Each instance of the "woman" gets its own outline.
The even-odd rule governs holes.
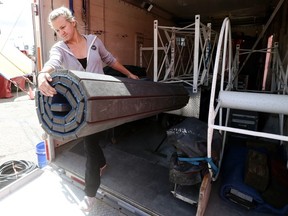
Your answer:
[[[56,94],[56,90],[48,84],[52,81],[50,73],[57,69],[65,69],[91,72],[104,74],[102,64],[103,62],[114,69],[119,71],[131,79],[139,79],[138,76],[134,75],[115,59],[111,53],[107,51],[100,39],[94,35],[81,35],[77,29],[77,22],[69,9],[65,7],[61,7],[52,11],[49,15],[48,22],[51,27],[62,40],[58,42],[51,48],[49,60],[45,64],[43,68],[38,75],[38,88],[43,95],[52,97]],[[93,134],[84,138],[84,144],[87,161],[86,159],[85,182],[85,195],[84,199],[80,204],[81,209],[85,211],[90,211],[96,201],[95,197],[100,184],[100,178],[102,170],[106,167],[106,161],[102,150],[98,143],[97,134]]]

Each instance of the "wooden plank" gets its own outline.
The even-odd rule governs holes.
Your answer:
[[[212,185],[210,173],[207,173],[204,177],[202,182],[201,185],[199,193],[199,198],[198,205],[197,209],[196,216],[203,216],[205,212],[209,200],[211,189],[211,185]]]

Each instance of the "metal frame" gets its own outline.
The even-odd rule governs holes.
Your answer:
[[[157,20],[154,20],[154,34],[153,47],[140,47],[140,66],[144,66],[145,62],[147,66],[147,71],[152,70],[152,57],[153,59],[153,82],[183,82],[193,87],[193,93],[197,93],[199,85],[209,85],[209,73],[212,67],[212,56],[218,36],[216,32],[211,29],[211,24],[204,25],[200,21],[200,15],[195,15],[195,23],[189,25],[184,27],[176,27],[160,26]],[[147,54],[151,54],[149,60],[145,58]]]
[[[223,134],[223,144],[220,159],[217,165],[220,169],[224,150],[226,138],[226,132],[230,132],[273,139],[283,141],[288,141],[288,135],[283,135],[284,121],[284,115],[288,115],[287,76],[288,68],[285,74],[277,49],[277,44],[272,50],[261,50],[257,51],[253,49],[252,51],[243,50],[247,53],[252,52],[271,52],[273,55],[272,72],[274,76],[271,88],[271,92],[251,93],[253,92],[239,92],[235,91],[235,82],[239,73],[239,60],[240,50],[238,45],[233,65],[232,64],[232,46],[230,20],[227,17],[223,22],[218,42],[214,68],[209,109],[208,124],[207,147],[207,155],[208,159],[212,160],[212,155],[211,150],[212,145],[213,131],[216,130]],[[228,127],[228,122],[230,109],[234,109],[249,110],[261,112],[275,113],[279,114],[281,134],[276,134],[240,129],[238,128]],[[218,178],[219,170],[216,173],[208,162],[211,177],[214,181]],[[218,79],[220,82],[220,91],[216,100],[216,86]],[[225,121],[225,126],[222,121],[223,117],[223,109],[227,109]],[[218,124],[214,123],[218,116]],[[273,93],[277,92],[279,94],[271,94]],[[214,106],[215,100],[217,105]]]
[[[278,48],[278,42],[274,42],[274,46],[270,48],[261,49],[259,50],[245,49],[241,49],[239,45],[237,43],[236,47],[236,51],[232,67],[232,80],[231,87],[237,89],[238,89],[238,76],[240,72],[239,67],[240,69],[240,64],[239,57],[242,55],[251,55],[251,53],[267,53],[269,52],[272,56],[272,60],[270,72],[272,73],[271,88],[269,91],[272,93],[275,92],[282,94],[288,94],[288,88],[287,84],[288,76],[288,67],[287,67],[285,72],[283,65],[282,60],[281,60]]]

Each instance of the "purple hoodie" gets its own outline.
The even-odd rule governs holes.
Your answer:
[[[103,62],[109,66],[116,61],[115,57],[109,52],[107,50],[101,40],[97,36],[89,34],[91,35],[82,35],[86,38],[87,44],[87,66],[85,70],[81,64],[69,49],[67,45],[62,41],[60,41],[53,45],[50,51],[50,55],[49,60],[45,63],[44,67],[49,66],[55,69],[65,69],[83,71],[92,72],[102,74],[104,74],[103,69]]]

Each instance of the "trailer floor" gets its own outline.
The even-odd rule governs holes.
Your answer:
[[[101,188],[121,199],[125,200],[128,204],[139,208],[148,215],[156,215],[173,216],[175,215],[188,216],[196,214],[197,207],[174,197],[171,192],[174,185],[169,182],[169,163],[170,157],[175,148],[162,141],[165,139],[165,132],[154,118],[149,118],[115,128],[114,131],[107,131],[102,134],[103,136],[101,143],[107,162],[107,166],[101,179]],[[72,173],[76,173],[82,178],[84,178],[85,157],[84,152],[83,143],[80,139],[79,143],[74,141],[66,146],[65,145],[59,148],[56,158],[54,163]],[[269,215],[240,208],[234,208],[229,204],[220,199],[219,195],[219,180],[213,183],[212,190],[208,206],[205,215]],[[194,186],[185,189],[190,193],[183,194],[197,202],[198,200],[198,187]]]

